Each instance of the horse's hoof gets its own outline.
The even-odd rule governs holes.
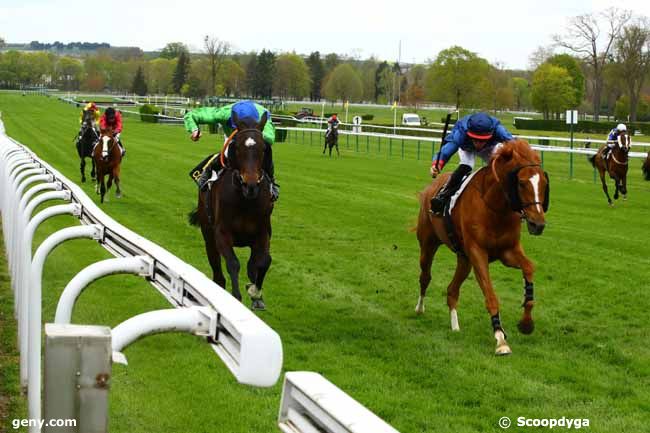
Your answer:
[[[258,289],[256,285],[252,283],[248,283],[247,285],[246,283],[246,288],[247,292],[252,300],[254,300],[261,299],[262,295],[261,294],[261,290]]]
[[[86,178],[84,176],[81,180],[82,183],[85,183],[86,182]]]
[[[117,199],[121,199],[122,198],[122,194],[120,193],[116,193],[116,197]]]
[[[420,315],[424,313],[425,312],[425,308],[424,303],[422,300],[419,300],[415,308],[415,310],[416,314]]]
[[[260,299],[257,299],[253,300],[251,308],[254,311],[262,311],[266,310],[266,307],[264,302],[261,297]]]
[[[510,348],[507,344],[508,343],[504,343],[498,346],[497,347],[495,353],[496,356],[501,356],[510,355],[512,352]]]
[[[451,330],[455,332],[459,332],[460,330],[457,312],[456,309],[452,309],[451,311],[450,309],[450,314]]]
[[[531,334],[534,330],[535,326],[533,320],[526,321],[522,320],[517,324],[518,328],[521,333],[527,335]]]

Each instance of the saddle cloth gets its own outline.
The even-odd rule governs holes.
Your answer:
[[[471,180],[480,170],[476,170],[465,177],[460,187],[457,192],[453,195],[450,201],[449,208],[449,213],[450,215],[452,211],[455,206],[456,203],[462,194],[464,190]]]

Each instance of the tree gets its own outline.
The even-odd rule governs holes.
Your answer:
[[[56,86],[64,90],[78,90],[83,76],[83,65],[79,60],[69,57],[59,57],[54,68],[54,78]]]
[[[650,71],[650,27],[647,19],[639,19],[634,24],[624,28],[621,36],[616,43],[616,50],[621,69],[622,76],[625,81],[629,98],[629,113],[631,122],[636,122],[637,118],[637,108],[644,82]]]
[[[221,81],[223,86],[225,95],[239,98],[243,90],[246,78],[246,73],[239,63],[231,59],[226,59],[223,63],[222,67],[224,72],[223,77]]]
[[[363,94],[363,90],[361,80],[357,73],[351,65],[347,63],[343,63],[334,68],[330,74],[326,78],[322,92],[327,99],[334,100],[351,101],[353,102],[360,101]]]
[[[554,55],[554,47],[539,46],[529,57],[529,66],[531,70],[535,70],[544,63],[550,58]]]
[[[208,94],[211,94],[215,92],[216,79],[217,73],[222,63],[224,58],[230,50],[230,45],[228,42],[222,41],[217,38],[206,35],[204,38],[204,45],[210,64],[210,86]]]
[[[320,57],[320,53],[316,51],[310,54],[306,62],[309,69],[311,84],[309,95],[311,101],[317,101],[321,99],[321,92],[322,82],[325,74],[323,62]]]
[[[440,52],[436,59],[429,69],[426,81],[426,87],[429,98],[431,99],[454,103],[457,109],[464,105],[480,104],[480,93],[484,86],[489,67],[488,62],[472,52],[458,46],[454,46]]]
[[[513,77],[511,80],[511,86],[513,90],[513,95],[515,107],[518,110],[530,108],[530,86],[529,82],[525,78],[517,77]]]
[[[549,63],[545,63],[536,70],[533,76],[532,89],[532,102],[534,107],[544,115],[544,119],[548,119],[550,114],[560,112],[571,107],[574,97],[574,91],[571,78],[567,70],[561,67],[555,66]]]
[[[325,56],[324,63],[325,71],[324,69],[324,74],[326,75],[330,73],[333,69],[341,63],[341,60],[338,54],[334,53],[330,53]]]
[[[0,38],[0,49],[4,48],[6,44],[5,40],[1,37]]]
[[[592,14],[588,14],[577,16],[571,19],[566,37],[555,35],[554,40],[560,46],[568,49],[582,57],[590,65],[593,78],[593,100],[594,120],[598,122],[600,111],[602,89],[603,85],[603,69],[611,53],[615,40],[620,34],[623,27],[631,17],[631,11],[610,8],[596,16]],[[604,22],[608,29],[604,39],[604,46],[598,46],[601,39],[601,26]]]
[[[143,66],[139,66],[135,75],[131,89],[131,92],[141,96],[147,95],[147,85],[145,81]]]
[[[376,71],[378,67],[378,61],[373,57],[372,57],[362,62],[359,62],[358,67],[358,71],[363,87],[363,95],[362,97],[364,101],[376,101]]]
[[[376,85],[378,89],[377,98],[377,102],[387,103],[391,103],[397,100],[397,93],[395,87],[396,74],[392,68],[385,62],[379,65],[378,70],[379,71]]]
[[[246,66],[246,86],[248,90],[249,95],[253,98],[257,98],[258,94],[258,82],[257,73],[258,57],[257,53],[252,53],[249,61]]]
[[[181,93],[182,86],[187,81],[189,74],[190,62],[189,55],[184,52],[181,52],[177,60],[176,68],[173,75],[172,82],[172,88],[175,93]]]
[[[148,85],[148,90],[156,94],[164,94],[170,92],[170,87],[175,67],[175,60],[163,58],[157,58],[148,62],[146,67],[147,71],[145,75],[149,78]]]
[[[174,59],[179,57],[183,53],[189,56],[189,51],[186,45],[181,42],[173,42],[167,44],[160,53],[160,57],[166,59]]]
[[[256,90],[259,97],[271,99],[273,94],[273,80],[275,73],[276,61],[276,57],[274,53],[270,51],[263,50],[259,55],[257,59],[256,78]]]
[[[585,78],[579,64],[574,57],[567,54],[559,54],[553,56],[548,59],[548,63],[566,69],[572,80],[572,86],[574,89],[574,99],[570,108],[576,108],[580,106],[584,96],[585,82]]]
[[[274,85],[275,93],[283,98],[303,98],[309,93],[310,87],[310,83],[309,70],[304,60],[299,56],[294,53],[279,55],[276,62],[276,69],[274,81]]]

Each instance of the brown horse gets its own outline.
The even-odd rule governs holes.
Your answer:
[[[416,308],[417,313],[424,313],[424,298],[431,279],[431,265],[436,252],[443,243],[454,251],[454,243],[458,248],[455,274],[447,289],[447,299],[453,331],[459,331],[458,318],[456,309],[461,285],[472,269],[484,295],[487,309],[491,317],[494,335],[497,341],[496,355],[511,354],[499,316],[499,303],[489,275],[489,263],[498,259],[506,266],[521,269],[525,285],[523,317],[519,324],[520,332],[530,334],[534,328],[531,312],[534,304],[533,291],[533,281],[534,265],[526,256],[520,241],[521,218],[526,220],[529,233],[540,236],[545,226],[545,213],[548,209],[549,199],[549,180],[541,166],[538,154],[523,140],[515,140],[505,143],[495,152],[489,164],[476,172],[458,199],[451,213],[452,231],[456,241],[450,240],[444,218],[430,213],[430,200],[445,183],[447,176],[441,176],[420,194],[420,210],[417,228],[417,236],[420,247],[420,295]]]
[[[621,131],[616,141],[615,145],[610,152],[607,160],[603,159],[603,152],[606,146],[602,146],[597,153],[588,159],[598,171],[601,181],[603,190],[607,198],[609,205],[613,207],[613,202],[609,195],[605,176],[606,172],[615,182],[615,190],[614,199],[618,199],[619,195],[619,191],[623,195],[623,199],[626,200],[627,191],[626,180],[628,168],[628,156],[631,146],[631,138],[625,131]]]
[[[100,138],[93,150],[93,159],[96,166],[97,177],[96,182],[96,193],[101,195],[101,203],[103,203],[106,192],[112,186],[112,182],[115,181],[116,189],[116,198],[121,198],[120,179],[120,166],[122,158],[121,151],[111,128],[100,131]],[[106,186],[104,178],[108,174],[108,181]]]
[[[198,208],[190,214],[190,223],[200,225],[209,262],[213,272],[213,280],[222,287],[226,287],[221,265],[221,255],[225,260],[227,270],[231,280],[233,296],[241,301],[242,297],[239,288],[239,277],[240,263],[232,247],[250,247],[251,253],[247,266],[247,273],[250,283],[246,285],[247,291],[252,300],[252,308],[258,310],[266,309],[262,296],[263,282],[271,263],[270,247],[272,203],[270,189],[270,181],[267,175],[262,169],[265,145],[262,132],[268,119],[266,112],[258,122],[245,120],[240,121],[233,112],[233,120],[237,129],[230,144],[229,157],[223,170],[207,192],[199,192]]]
[[[650,153],[649,151],[646,159],[643,164],[642,169],[643,175],[644,173],[644,178],[646,181],[650,180]]]

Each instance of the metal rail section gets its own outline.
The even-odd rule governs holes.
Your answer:
[[[215,319],[210,329],[211,346],[239,382],[250,385],[267,387],[275,384],[280,376],[283,357],[280,336],[247,308],[199,271],[162,248],[122,226],[107,215],[76,185],[24,146],[6,136],[0,121],[0,204],[7,255],[16,302],[15,313],[18,320],[21,355],[21,380],[28,388],[30,419],[40,419],[41,317],[40,292],[42,267],[49,252],[65,240],[80,237],[91,237],[117,258],[130,259],[122,262],[123,270],[117,270],[113,261],[107,268],[84,270],[72,283],[72,293],[78,293],[80,281],[88,282],[103,275],[119,272],[137,273],[144,276],[174,307],[205,307]],[[52,216],[66,213],[76,216],[82,226],[67,228],[53,234],[39,247],[32,262],[31,252],[33,234],[40,223]],[[32,213],[37,205],[47,200],[65,200],[68,204],[46,208],[33,217]],[[134,260],[140,264],[134,271]],[[30,190],[26,187],[36,183]]]

